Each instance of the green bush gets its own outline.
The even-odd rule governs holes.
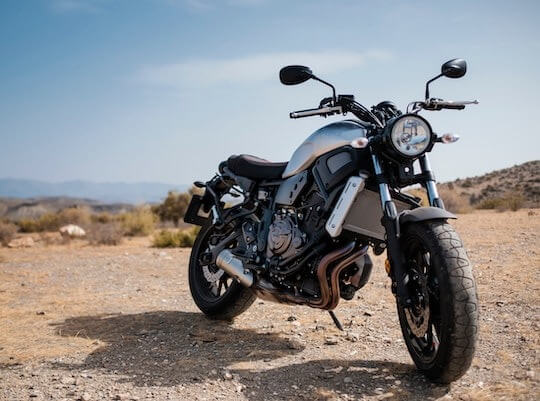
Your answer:
[[[129,236],[143,236],[150,235],[154,230],[156,221],[156,217],[148,207],[139,207],[131,212],[122,214],[119,219],[121,222],[124,233]]]
[[[198,233],[200,229],[199,227],[194,227],[189,229],[181,231],[173,231],[163,230],[158,233],[154,236],[153,242],[153,246],[158,248],[177,247],[192,247]]]

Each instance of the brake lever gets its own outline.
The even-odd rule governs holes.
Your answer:
[[[330,105],[333,101],[333,98],[331,97],[328,97],[324,98],[320,101],[319,108]]]

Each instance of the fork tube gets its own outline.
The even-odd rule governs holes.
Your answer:
[[[419,160],[422,171],[426,177],[428,177],[425,181],[425,185],[430,205],[434,207],[438,207],[444,209],[444,205],[442,200],[440,197],[437,189],[435,180],[427,154],[424,154]]]
[[[378,183],[383,214],[381,221],[386,233],[387,255],[391,265],[392,290],[396,295],[400,304],[407,305],[411,302],[407,286],[404,284],[408,281],[406,274],[399,236],[400,228],[398,215],[396,206],[391,196],[388,185],[377,154],[371,149],[372,160],[376,177]]]
[[[386,208],[387,202],[393,201],[392,200],[388,186],[388,184],[386,183],[379,182],[380,199],[383,212]],[[372,159],[374,167],[374,170],[378,180],[383,173],[378,157],[375,153],[372,152]]]

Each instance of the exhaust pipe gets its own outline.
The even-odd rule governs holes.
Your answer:
[[[230,276],[235,279],[239,282],[246,287],[251,287],[254,281],[253,273],[245,268],[244,270],[243,262],[232,254],[229,250],[226,249],[221,251],[218,255],[216,259],[216,265],[223,270]]]

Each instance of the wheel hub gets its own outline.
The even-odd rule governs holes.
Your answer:
[[[202,268],[203,274],[206,280],[210,283],[214,283],[220,280],[224,273],[224,271],[216,267],[213,268],[208,266],[202,266]],[[211,271],[214,270],[215,268],[215,271]]]
[[[417,293],[415,297],[414,295],[412,304],[404,310],[408,325],[413,335],[417,337],[422,337],[426,334],[429,327],[430,312],[428,292],[427,289],[427,279],[424,274],[422,274],[412,269],[411,274],[411,282],[414,288],[413,293]]]

